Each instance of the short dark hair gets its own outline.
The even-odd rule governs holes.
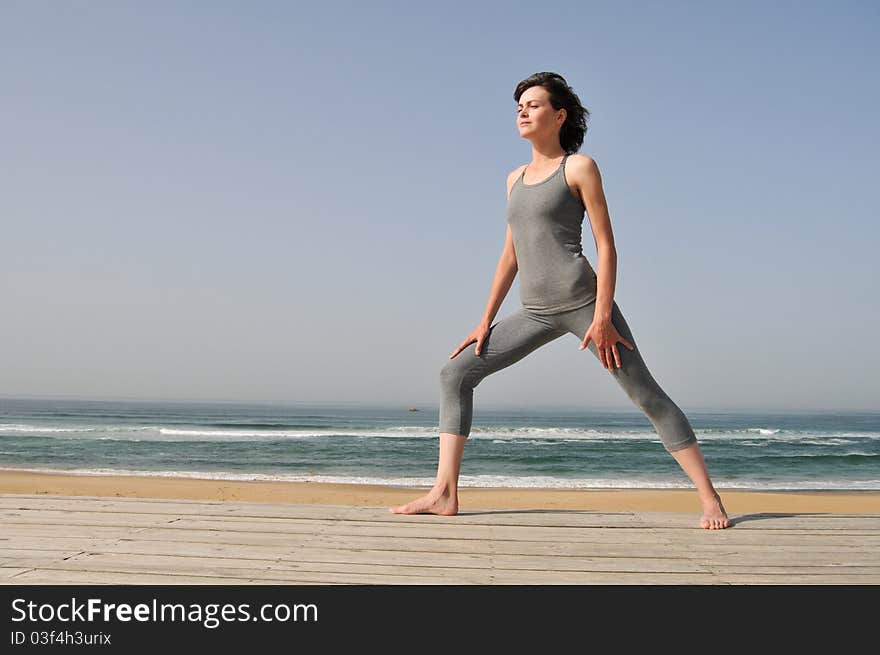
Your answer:
[[[566,119],[560,129],[559,136],[561,147],[569,154],[575,154],[582,145],[587,129],[587,123],[590,113],[581,103],[580,99],[562,76],[553,72],[538,72],[523,80],[517,85],[514,94],[514,100],[518,102],[523,93],[532,86],[542,86],[548,91],[551,104],[555,110],[566,108]]]

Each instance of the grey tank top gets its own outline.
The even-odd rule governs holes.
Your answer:
[[[525,184],[523,180],[525,168],[511,189],[507,210],[507,220],[510,226],[520,275],[520,295],[523,307],[537,314],[546,315],[568,311],[587,305],[596,299],[596,274],[582,251],[581,238],[585,209],[583,203],[573,195],[565,179],[564,171],[567,154],[551,177],[534,184]]]

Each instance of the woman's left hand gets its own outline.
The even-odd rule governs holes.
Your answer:
[[[594,320],[587,331],[581,344],[579,350],[585,349],[591,339],[595,343],[601,363],[607,370],[613,370],[615,363],[617,368],[622,367],[616,342],[621,342],[631,350],[635,348],[619,334],[610,319],[605,320]]]

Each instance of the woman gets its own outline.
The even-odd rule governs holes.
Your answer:
[[[543,71],[520,82],[514,93],[520,135],[532,142],[532,161],[508,174],[507,240],[497,267],[486,311],[481,321],[449,357],[441,372],[440,451],[436,483],[428,494],[405,505],[389,508],[392,513],[455,515],[458,511],[458,481],[464,446],[471,429],[474,389],[483,378],[516,362],[538,348],[570,331],[581,339],[580,349],[589,348],[656,428],[663,444],[696,486],[704,509],[699,526],[708,529],[727,529],[730,521],[709,477],[699,445],[687,418],[655,381],[642,358],[614,297],[617,256],[599,171],[594,159],[576,153],[582,145],[589,113],[564,79],[558,74]],[[492,321],[519,271],[522,308],[491,326]],[[584,211],[589,217],[598,252],[598,276],[580,249]],[[476,341],[475,349],[466,348]]]

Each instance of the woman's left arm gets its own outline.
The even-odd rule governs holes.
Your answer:
[[[592,158],[581,155],[571,155],[567,161],[566,172],[574,183],[589,217],[597,252],[597,294],[593,321],[582,342],[581,349],[592,339],[596,345],[602,365],[610,370],[621,365],[616,343],[622,341],[631,351],[634,347],[619,334],[611,321],[612,308],[616,282],[617,254],[600,172],[596,163]]]
[[[567,162],[566,172],[574,183],[588,215],[597,251],[597,297],[594,317],[610,320],[615,289],[617,256],[611,224],[599,169],[593,158],[581,155],[571,155]]]

